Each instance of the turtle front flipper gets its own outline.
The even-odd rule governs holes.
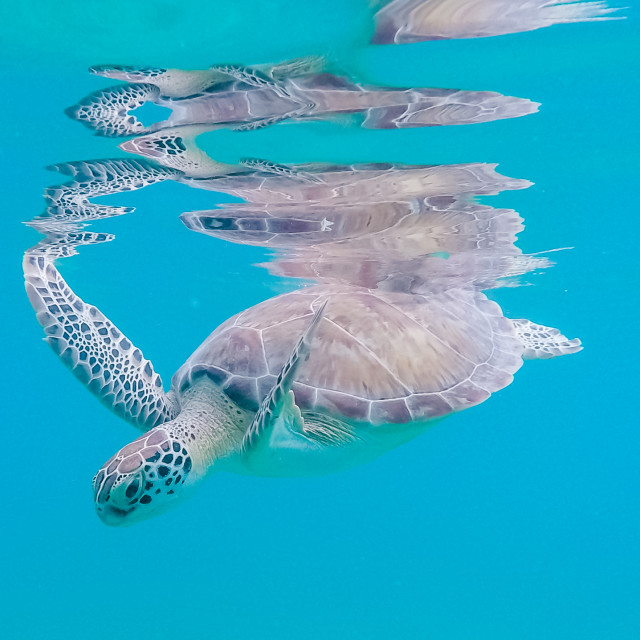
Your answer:
[[[94,65],[89,68],[90,73],[112,79],[122,80],[128,82],[143,82],[155,84],[156,79],[166,74],[168,70],[164,68],[130,65],[105,64]]]
[[[310,350],[310,342],[321,320],[326,301],[317,309],[309,326],[298,341],[291,354],[281,371],[274,386],[264,399],[258,411],[244,437],[242,445],[243,454],[253,453],[257,449],[266,450],[278,448],[277,441],[283,438],[288,441],[302,438],[310,445],[311,441],[306,438],[303,431],[304,423],[300,410],[295,402],[295,397],[291,387],[298,369],[302,361],[308,357]]]
[[[155,164],[143,159],[113,158],[92,160],[64,162],[48,166],[47,169],[70,176],[74,179],[63,185],[50,187],[45,190],[45,197],[49,200],[56,200],[61,192],[88,198],[134,190],[143,188],[149,185],[171,179],[177,179],[182,175],[180,171]]]
[[[245,167],[258,171],[296,179],[306,182],[323,183],[324,181],[318,177],[305,171],[300,171],[291,167],[266,160],[255,158],[241,158],[238,163]]]
[[[162,98],[183,98],[197,94],[205,90],[210,90],[219,84],[230,82],[227,75],[211,70],[187,70],[172,68],[165,69],[161,68],[117,65],[98,65],[90,68],[91,72],[96,75],[125,81],[131,83],[143,83],[153,85],[158,88]],[[164,106],[171,106],[170,102]]]
[[[47,168],[70,176],[74,179],[66,183],[45,189],[44,196],[48,203],[46,220],[52,217],[64,222],[88,222],[92,220],[130,213],[135,209],[128,207],[116,207],[91,203],[90,198],[144,188],[145,186],[181,176],[180,172],[139,159],[124,159],[118,158],[84,161],[76,161],[53,165]]]
[[[132,343],[95,307],[87,304],[74,294],[53,264],[55,254],[39,251],[37,247],[25,254],[23,265],[26,292],[46,335],[45,340],[79,379],[106,405],[123,418],[141,430],[146,430],[177,417],[178,407],[172,392],[165,393],[160,376],[154,372],[152,365]]]

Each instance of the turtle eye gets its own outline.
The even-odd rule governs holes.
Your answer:
[[[135,501],[140,494],[142,489],[142,484],[140,476],[136,475],[129,483],[125,491],[125,496],[131,500],[130,504]]]

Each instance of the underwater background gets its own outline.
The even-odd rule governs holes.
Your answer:
[[[64,0],[0,6],[3,95],[2,173],[6,223],[2,237],[4,482],[0,483],[0,637],[20,640],[164,637],[304,639],[417,637],[438,640],[640,638],[640,540],[638,380],[638,263],[636,234],[638,162],[638,16],[627,8],[627,20],[560,26],[502,37],[370,47],[373,9],[363,0],[209,2]],[[382,85],[452,87],[495,91],[543,103],[539,114],[473,126],[370,131],[331,122],[285,124],[249,133],[218,131],[203,137],[203,147],[216,159],[231,162],[248,155],[283,162],[399,162],[416,163],[498,162],[501,173],[535,182],[534,188],[483,199],[488,204],[516,209],[526,220],[518,244],[526,253],[573,246],[551,256],[558,266],[525,278],[530,285],[490,292],[509,317],[526,317],[582,339],[585,351],[565,359],[525,363],[512,384],[478,407],[448,418],[423,436],[369,464],[337,475],[308,479],[270,479],[214,474],[192,499],[164,516],[124,529],[106,528],[94,514],[90,480],[102,462],[137,433],[99,404],[66,370],[45,344],[22,285],[21,256],[39,236],[20,223],[43,210],[42,189],[61,180],[42,168],[61,161],[118,156],[114,140],[96,137],[62,112],[88,92],[113,83],[86,73],[91,64],[112,63],[204,68],[216,62],[269,62],[312,53],[325,54],[359,80]],[[267,260],[267,251],[206,238],[188,231],[177,218],[182,211],[209,208],[230,198],[168,182],[104,201],[137,208],[133,214],[92,225],[116,235],[115,242],[84,248],[59,268],[78,295],[97,306],[143,350],[165,382],[214,327],[234,313],[301,284],[271,276],[256,264]]]

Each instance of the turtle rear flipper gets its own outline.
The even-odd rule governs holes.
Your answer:
[[[151,84],[138,83],[114,87],[94,92],[75,105],[66,109],[65,113],[70,117],[79,121],[100,135],[115,137],[139,134],[146,131],[146,127],[133,115],[128,112],[137,108],[150,101],[157,101],[160,97],[159,89]]]
[[[568,339],[557,329],[537,324],[525,319],[516,319],[511,321],[517,337],[523,345],[524,349],[522,357],[526,359],[547,359],[557,356],[575,353],[583,349],[580,339]]]

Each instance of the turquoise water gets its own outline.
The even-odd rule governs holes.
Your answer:
[[[14,639],[136,638],[151,634],[213,638],[327,638],[532,639],[637,638],[640,633],[638,458],[640,447],[634,403],[637,393],[635,214],[637,163],[637,17],[630,10],[627,21],[563,26],[497,38],[370,48],[371,12],[362,0],[311,2],[232,3],[157,2],[27,3],[2,9],[4,102],[3,169],[7,223],[2,254],[6,337],[4,376],[7,483],[2,483],[0,636]],[[493,90],[542,102],[540,114],[482,125],[394,131],[366,131],[332,123],[287,124],[250,133],[215,132],[203,140],[208,151],[224,162],[251,155],[287,162],[393,161],[414,163],[499,162],[502,173],[536,182],[533,188],[486,199],[492,205],[516,208],[527,222],[518,244],[527,252],[574,246],[554,256],[558,266],[527,279],[532,286],[493,291],[507,316],[532,318],[582,339],[586,349],[577,356],[525,364],[511,385],[482,405],[448,419],[423,436],[372,463],[337,475],[311,479],[275,480],[221,474],[212,477],[190,501],[166,515],[126,529],[107,528],[94,516],[90,478],[109,455],[136,435],[130,426],[110,414],[74,380],[44,343],[22,287],[21,254],[39,238],[19,223],[43,211],[42,190],[59,179],[41,168],[59,161],[114,156],[115,141],[95,137],[62,114],[64,108],[108,82],[85,73],[91,63],[116,63],[201,68],[218,61],[261,62],[326,51],[347,71],[370,83]],[[98,306],[142,348],[166,381],[204,337],[229,315],[294,286],[255,266],[268,256],[262,249],[224,243],[189,232],[177,219],[181,211],[210,208],[224,197],[167,182],[110,199],[137,211],[93,226],[117,235],[115,242],[85,248],[59,267],[78,295]]]

